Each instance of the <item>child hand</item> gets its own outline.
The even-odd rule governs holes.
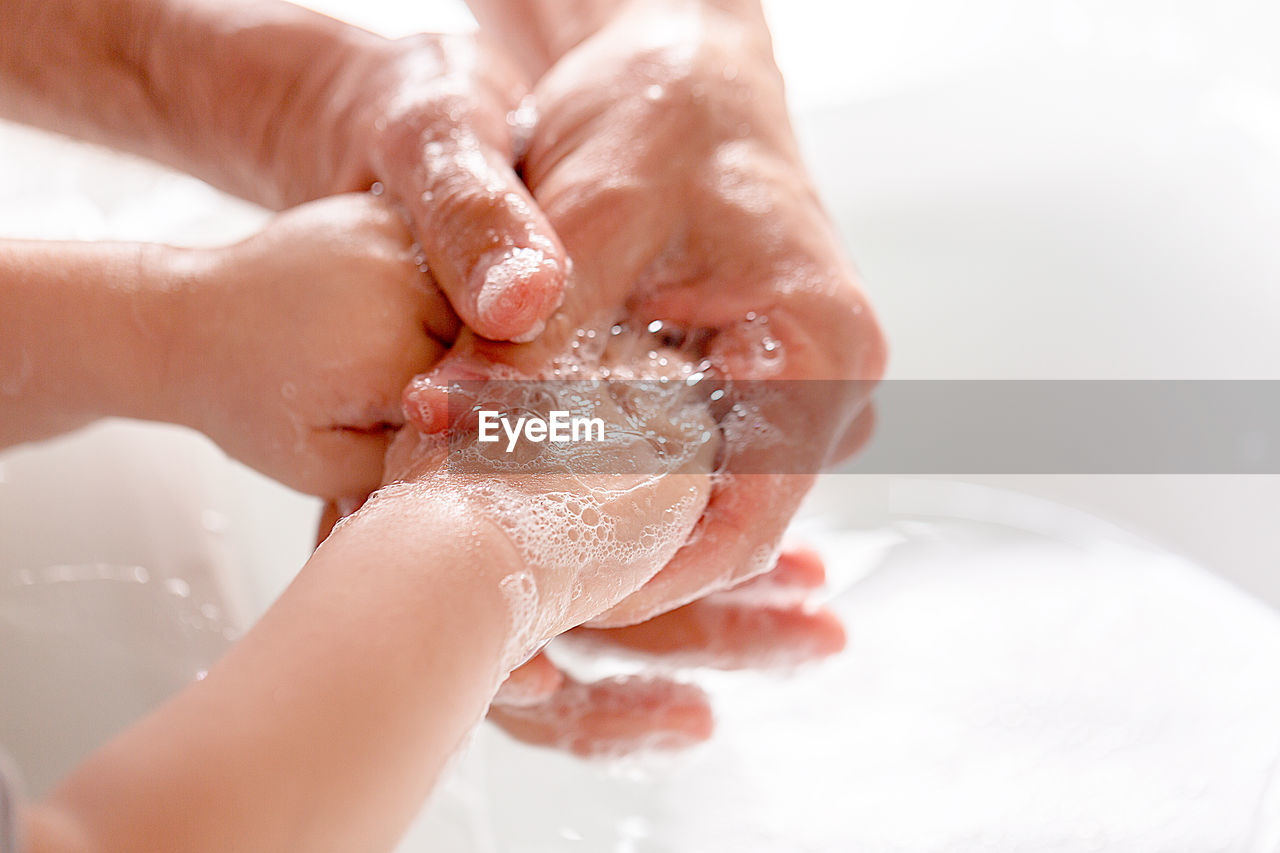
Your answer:
[[[709,497],[718,435],[702,390],[691,377],[693,367],[674,353],[663,355],[660,375],[646,359],[642,370],[627,352],[636,341],[610,338],[613,353],[606,352],[595,366],[548,363],[535,372],[502,371],[454,385],[450,430],[427,435],[404,428],[387,453],[387,487],[370,502],[395,501],[398,494],[429,494],[433,501],[465,505],[471,517],[497,530],[524,570],[503,580],[503,587],[515,617],[515,636],[506,671],[527,659],[547,640],[605,611],[647,582],[687,540]],[[534,417],[558,410],[603,421],[603,441],[571,440],[558,443],[521,440],[513,448],[506,435],[489,445],[477,441],[476,419],[483,411]],[[434,389],[417,384],[406,391],[406,410],[416,412],[415,393],[434,393]],[[464,331],[467,347],[476,339]]]
[[[409,379],[436,362],[457,332],[458,321],[432,280],[419,266],[417,251],[401,218],[373,196],[346,195],[307,204],[276,217],[260,234],[226,249],[179,253],[175,263],[182,286],[167,385],[177,412],[168,418],[203,431],[234,457],[300,491],[332,498],[366,494],[381,483],[382,460],[393,431],[403,423],[399,396]]]

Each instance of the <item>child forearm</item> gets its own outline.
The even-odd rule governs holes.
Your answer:
[[[208,674],[85,762],[51,797],[28,814],[32,853],[63,853],[81,846],[99,853],[131,851],[374,851],[392,848],[450,756],[481,717],[499,681],[511,624],[498,581],[515,568],[513,551],[492,528],[451,502],[408,491],[358,514],[334,532],[272,609]]]
[[[0,447],[57,434],[107,415],[162,418],[165,375],[176,332],[174,325],[182,287],[174,250],[137,244],[51,243],[27,241],[0,241],[0,416]]]
[[[360,163],[340,148],[344,134],[329,132],[350,119],[342,110],[358,106],[333,90],[335,70],[348,64],[353,54],[375,50],[384,40],[332,19],[279,0],[100,0],[5,0],[0,13],[0,115],[147,156],[196,175],[230,192],[276,208],[343,190],[361,188]]]

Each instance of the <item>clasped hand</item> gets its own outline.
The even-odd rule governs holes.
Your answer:
[[[776,555],[785,526],[821,465],[855,450],[870,431],[869,387],[884,369],[881,333],[802,165],[787,120],[780,78],[771,58],[766,34],[727,14],[687,9],[660,19],[640,11],[625,13],[564,55],[532,89],[538,118],[528,138],[507,144],[527,151],[519,165],[529,191],[573,261],[564,302],[535,341],[500,343],[464,328],[444,357],[412,382],[404,398],[410,425],[425,435],[446,429],[449,381],[506,374],[551,379],[554,364],[596,370],[602,351],[582,344],[618,333],[647,338],[634,346],[630,369],[639,374],[655,369],[647,354],[666,343],[719,378],[740,380],[734,393],[749,397],[753,381],[823,380],[824,393],[751,404],[786,440],[783,447],[730,447],[693,536],[647,581],[565,638],[580,643],[678,659],[681,663],[732,667],[821,656],[842,647],[843,633],[831,615],[802,607],[803,594],[822,581],[821,565],[809,554]],[[587,752],[618,749],[664,730],[676,740],[704,735],[709,721],[704,696],[660,679],[577,685],[540,654],[511,676],[491,714],[517,736]],[[591,711],[566,716],[568,706]],[[660,328],[656,341],[641,333]]]

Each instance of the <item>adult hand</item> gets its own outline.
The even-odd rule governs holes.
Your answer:
[[[885,349],[881,332],[801,163],[786,115],[781,82],[761,20],[684,3],[635,5],[561,57],[534,89],[540,117],[522,172],[576,262],[571,292],[542,345],[553,350],[575,324],[590,333],[618,322],[632,328],[658,328],[659,343],[676,344],[728,383],[726,442],[722,475],[694,537],[655,578],[592,624],[614,631],[577,630],[574,635],[696,665],[748,666],[818,657],[842,648],[843,634],[830,614],[716,595],[774,567],[777,542],[820,466],[857,449],[869,434],[872,420],[867,394],[884,369]],[[704,695],[660,678],[578,685],[541,655],[513,673],[491,710],[491,717],[518,738],[589,753],[624,750],[648,743],[673,743],[704,738],[711,720]],[[520,363],[538,359],[536,344],[527,348],[484,347],[480,355],[461,347],[441,363],[436,381],[417,381],[409,418],[423,429],[439,428],[442,418],[421,405],[454,369],[465,376],[487,362]],[[783,556],[775,572],[794,579],[794,558]]]
[[[613,654],[637,660],[652,668],[649,674],[582,683],[566,675],[542,652],[510,674],[490,706],[489,718],[516,739],[535,745],[564,749],[583,756],[618,755],[644,748],[680,748],[706,739],[712,731],[712,710],[707,695],[694,684],[674,680],[660,674],[671,668],[703,667],[726,670],[786,667],[834,654],[844,648],[844,627],[830,610],[806,606],[806,598],[825,582],[821,560],[813,552],[798,550],[783,553],[772,571],[731,590],[719,592],[634,626],[611,629],[576,628],[553,642],[552,648],[567,647],[573,654]]]
[[[365,191],[378,184],[405,212],[426,258],[461,318],[480,334],[497,339],[528,339],[560,302],[567,265],[562,247],[512,168],[525,114],[519,108],[526,86],[507,63],[466,36],[423,35],[393,41],[281,0],[236,2],[128,0],[86,4],[80,0],[8,0],[0,19],[0,115],[142,154],[188,172],[234,194],[279,210],[340,192]]]
[[[514,69],[500,56],[466,35],[422,35],[395,41],[378,41],[354,54],[332,81],[323,124],[334,128],[342,158],[334,174],[337,186],[378,184],[407,217],[431,271],[463,321],[482,337],[503,340],[529,340],[541,333],[546,319],[561,302],[568,264],[563,246],[512,167],[527,130],[527,110],[520,110],[526,91]],[[355,168],[355,178],[342,174]]]
[[[525,179],[575,259],[572,293],[552,324],[605,330],[612,323],[657,330],[659,341],[679,345],[688,357],[705,360],[709,374],[730,379],[726,445],[724,472],[694,538],[658,576],[595,623],[598,627],[634,624],[770,569],[783,531],[818,469],[866,439],[869,389],[882,373],[886,351],[880,329],[804,169],[788,122],[782,84],[762,22],[691,2],[628,5],[616,18],[561,57],[534,89],[540,117],[523,168]],[[480,360],[529,361],[530,348],[485,349]],[[467,356],[466,347],[441,362],[442,377]],[[441,418],[419,413],[415,419],[426,429],[441,428]],[[572,334],[552,328],[547,338],[567,340]]]
[[[695,344],[716,374],[736,380],[730,391],[747,411],[746,435],[729,436],[725,473],[694,538],[652,582],[595,623],[602,626],[630,625],[770,569],[782,533],[819,468],[863,437],[865,423],[854,426],[886,358],[883,337],[802,164],[787,118],[781,77],[773,62],[767,33],[754,18],[687,3],[633,6],[560,59],[535,87],[540,117],[523,173],[589,282],[602,264],[623,267],[609,280],[626,284],[625,290],[598,297],[632,325],[659,322]]]

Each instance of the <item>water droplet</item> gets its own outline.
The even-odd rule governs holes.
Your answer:
[[[165,587],[167,591],[176,596],[183,598],[189,597],[190,593],[190,586],[186,581],[179,578],[170,578],[165,581]]]
[[[709,395],[711,401],[718,401],[724,397],[725,393],[723,389],[717,389]]]
[[[655,83],[645,87],[644,94],[647,99],[651,101],[655,101],[660,99],[664,93],[663,87]]]
[[[535,104],[532,96],[526,96],[516,109],[508,112],[506,118],[508,124],[515,128],[522,129],[530,129],[535,125],[537,117]]]
[[[663,327],[663,322],[660,320],[655,320],[648,324],[647,329],[650,333],[657,333],[661,331]]]
[[[623,326],[619,324],[616,324],[611,327],[610,332],[611,335],[614,336],[620,335],[623,331]]]
[[[370,192],[375,196],[381,196],[384,192],[384,185],[379,181],[375,181],[370,188]]]

